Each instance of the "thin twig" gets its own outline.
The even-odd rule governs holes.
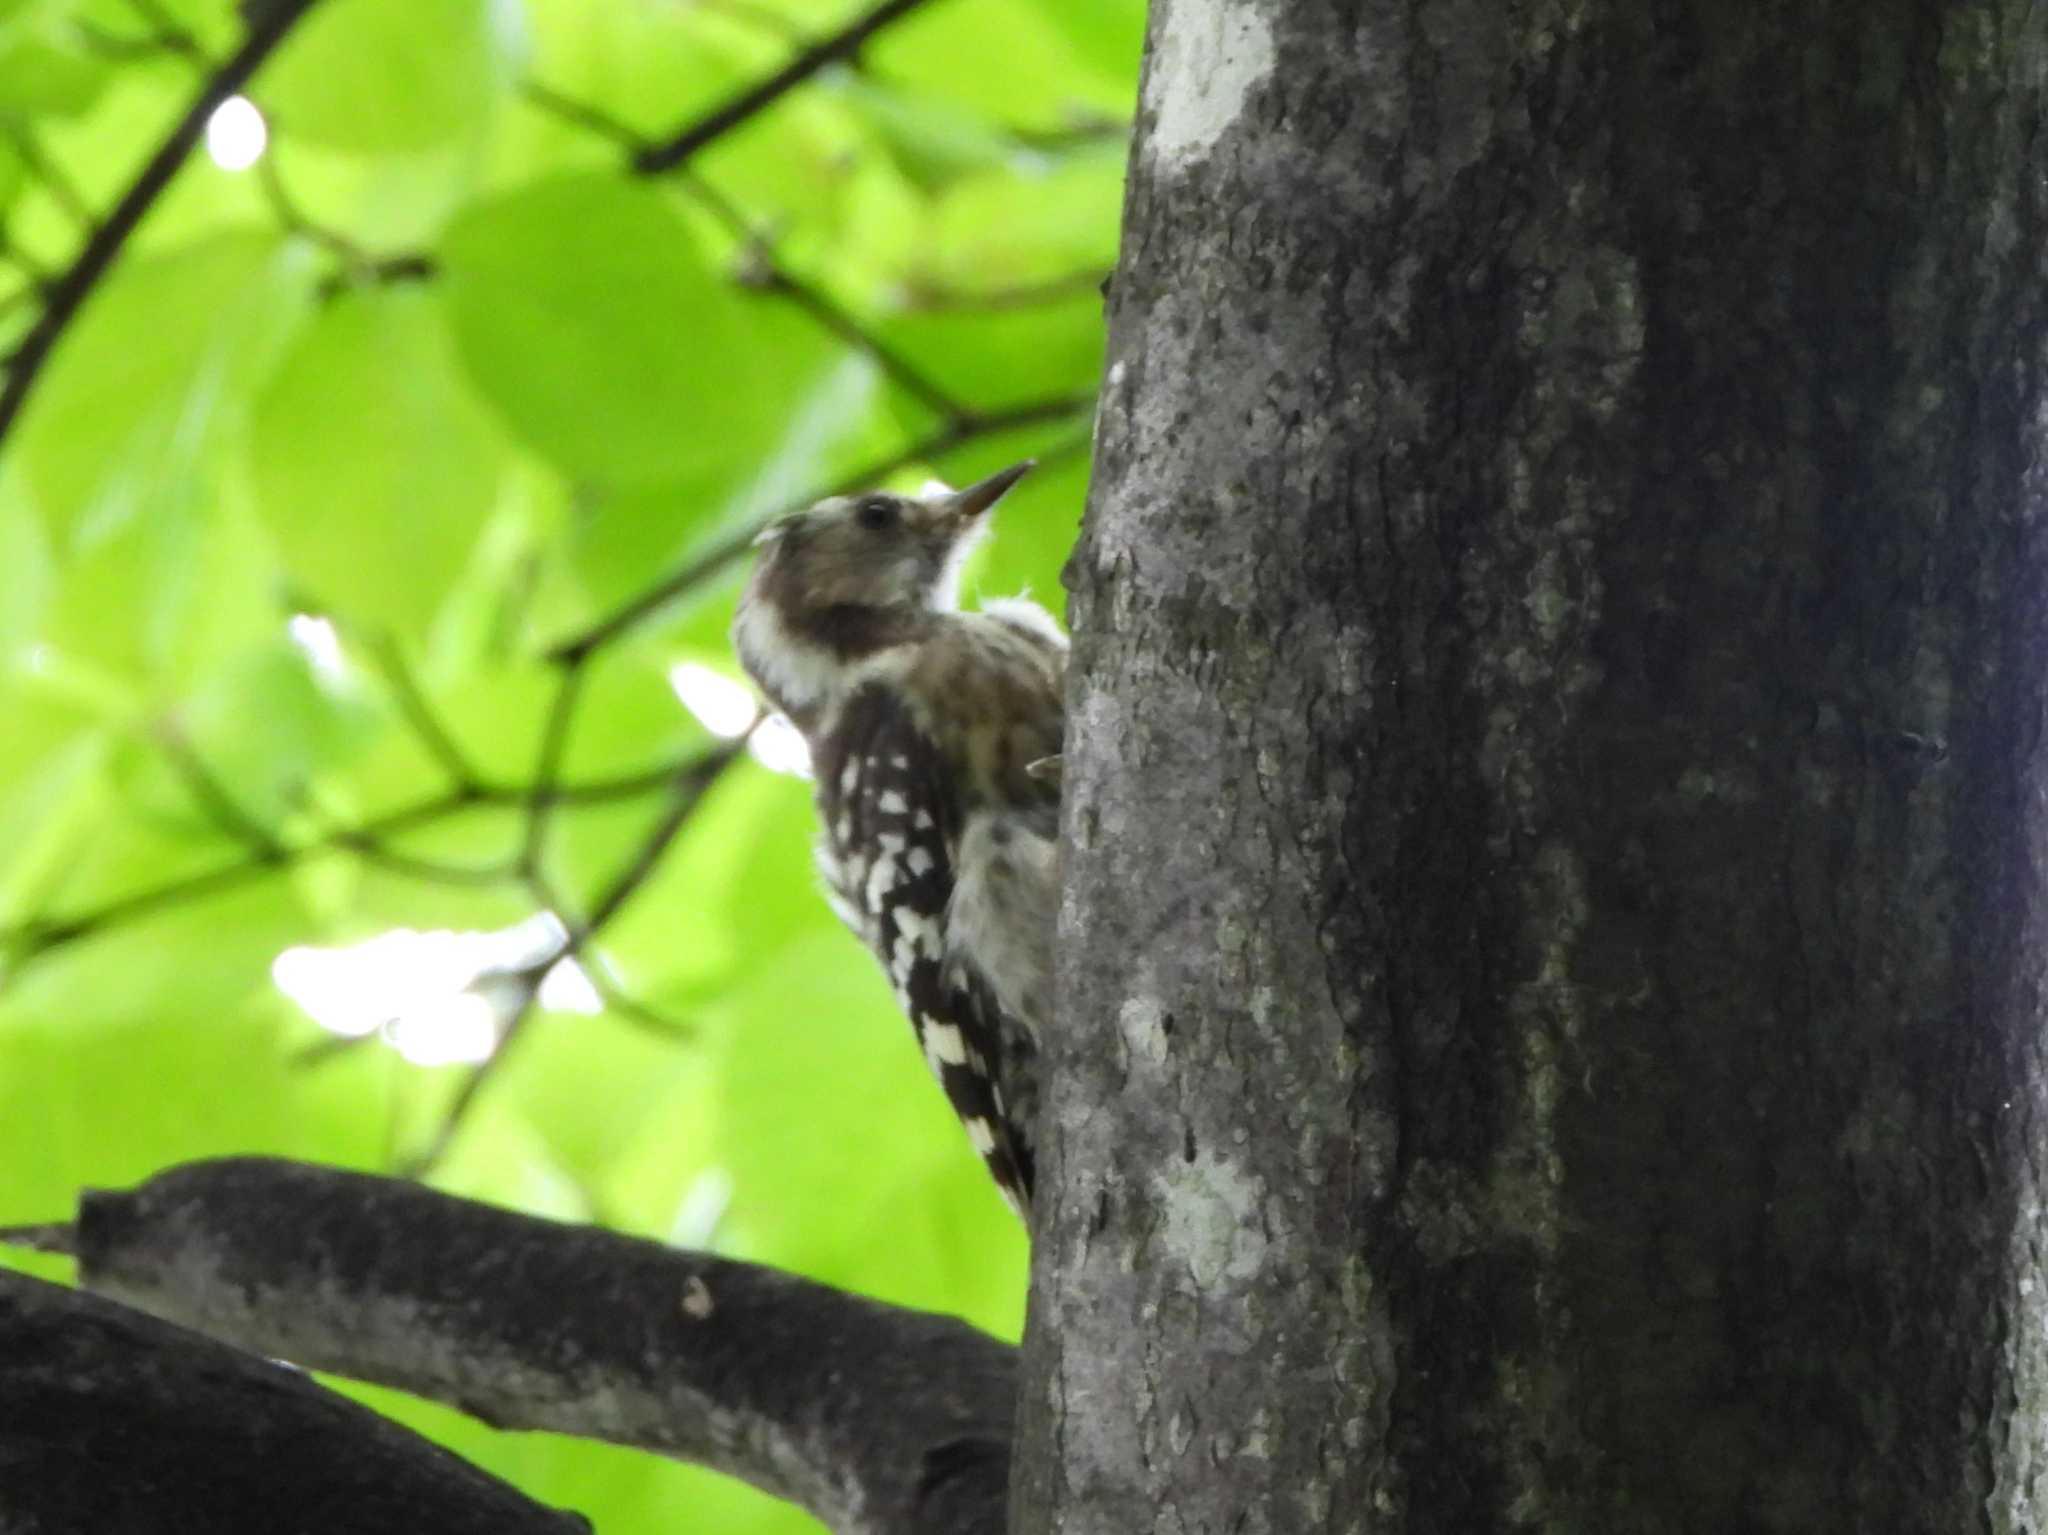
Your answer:
[[[585,970],[607,1011],[632,1025],[666,1040],[678,1042],[691,1042],[698,1038],[700,1030],[693,1024],[682,1020],[669,1018],[648,1004],[641,1002],[610,981],[595,973],[586,965]]]
[[[220,104],[240,91],[316,0],[271,0],[258,14],[242,44],[203,85],[178,121],[101,224],[85,242],[67,271],[50,286],[43,313],[8,358],[4,388],[0,386],[0,443],[11,430],[45,364],[70,323],[150,208],[169,186]]]
[[[874,335],[823,290],[802,279],[777,260],[770,237],[752,224],[733,202],[700,177],[689,176],[685,188],[742,246],[742,261],[738,276],[743,286],[789,300],[823,329],[870,357],[888,380],[940,419],[953,419],[965,413],[965,407],[926,373]],[[522,91],[530,103],[559,118],[595,133],[637,155],[647,143],[634,129],[602,109],[536,82],[528,82]]]
[[[404,719],[429,755],[438,763],[454,787],[467,791],[474,790],[482,778],[466,754],[431,709],[395,638],[385,637],[373,641],[369,647]]]
[[[80,17],[71,21],[72,28],[89,49],[105,58],[126,61],[161,55],[173,55],[189,59],[199,66],[210,68],[210,64],[189,37],[152,32],[131,38],[99,25],[88,18]]]
[[[568,661],[562,669],[544,726],[533,779],[535,798],[528,814],[522,851],[517,866],[523,877],[541,879],[547,830],[554,802],[553,791],[559,780],[569,732],[582,686],[587,654]]]
[[[1066,395],[1027,403],[1007,409],[957,418],[927,437],[859,470],[823,494],[844,494],[872,486],[921,461],[943,456],[984,437],[1073,418],[1093,405],[1093,396]],[[552,647],[550,657],[568,665],[604,646],[672,602],[717,577],[730,564],[743,556],[763,524],[756,522],[721,539],[685,565],[584,630]]]
[[[171,12],[155,0],[128,0],[129,6],[168,44],[202,62],[209,62],[195,35],[181,24]]]
[[[419,857],[392,848],[381,839],[355,830],[344,828],[332,833],[328,839],[334,850],[352,853],[371,865],[425,883],[433,884],[486,886],[511,883],[520,876],[516,862],[508,859],[481,866],[451,864]]]
[[[650,141],[624,121],[594,105],[567,95],[537,81],[527,80],[521,86],[522,95],[532,104],[563,120],[574,124],[611,141],[635,156],[646,149]]]
[[[245,809],[207,765],[176,723],[167,719],[158,724],[155,733],[163,751],[182,776],[197,805],[220,830],[250,848],[257,862],[276,864],[286,851],[277,836]]]
[[[83,230],[90,232],[97,223],[95,214],[67,173],[47,154],[34,132],[24,124],[16,123],[8,126],[7,135],[15,153],[29,173],[44,187],[51,199]]]
[[[473,1066],[454,1095],[428,1145],[404,1166],[405,1176],[420,1177],[445,1155],[481,1094],[507,1058],[535,1011],[540,982],[556,965],[577,957],[645,884],[677,834],[718,777],[743,753],[747,735],[725,742],[675,779],[673,798],[634,855],[605,888],[585,920],[568,925],[561,943],[520,973],[524,986],[520,1001],[505,1022],[492,1055]]]
[[[927,0],[889,0],[796,55],[782,70],[737,95],[662,142],[645,148],[635,157],[634,168],[644,174],[661,174],[676,168],[710,144],[748,121],[826,66],[853,55],[875,34],[919,8]]]
[[[561,784],[543,795],[532,786],[483,783],[470,792],[455,790],[422,799],[353,827],[335,828],[315,838],[281,847],[274,856],[250,857],[140,890],[66,917],[30,919],[0,930],[0,946],[16,947],[19,959],[31,959],[169,908],[223,894],[315,857],[373,849],[390,867],[403,860],[419,871],[429,866],[390,849],[386,838],[424,829],[461,814],[487,808],[601,804],[642,797],[668,789],[704,757],[698,753],[680,763],[578,783]],[[453,869],[435,864],[429,879],[481,879],[489,871]],[[501,877],[509,880],[521,871],[508,860]]]
[[[273,214],[285,231],[319,244],[352,268],[368,266],[373,260],[363,248],[347,236],[311,218],[298,204],[283,181],[275,146],[257,158],[256,167],[258,181]]]
[[[822,290],[798,277],[776,259],[770,237],[755,228],[730,200],[698,176],[685,177],[686,190],[742,243],[745,264],[741,276],[748,286],[788,299],[823,328],[871,358],[886,378],[942,420],[954,420],[966,413],[964,406],[948,391],[866,328]]]
[[[36,1225],[0,1227],[0,1245],[65,1256],[77,1256],[77,1229],[68,1222]]]

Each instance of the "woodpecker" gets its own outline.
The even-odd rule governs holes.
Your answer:
[[[1065,635],[1049,612],[1025,598],[992,600],[973,613],[957,610],[959,574],[998,500],[1034,465],[1028,460],[962,489],[911,497],[879,492],[830,498],[768,526],[732,628],[736,651],[755,684],[801,731],[810,747],[821,830],[816,856],[831,905],[880,962],[951,1105],[1013,1209],[1030,1224],[1040,1039],[1051,1009]]]

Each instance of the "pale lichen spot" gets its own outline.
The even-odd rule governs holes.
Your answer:
[[[1154,1065],[1162,1064],[1167,1057],[1168,1039],[1164,1024],[1164,1010],[1156,999],[1141,996],[1128,999],[1119,1009],[1118,1024],[1126,1048],[1132,1057]]]
[[[1156,52],[1146,78],[1146,103],[1154,118],[1147,146],[1152,159],[1170,164],[1203,158],[1243,115],[1252,90],[1272,73],[1276,60],[1275,42],[1265,17],[1235,0],[1173,0],[1163,21],[1155,23]]]
[[[1162,1259],[1178,1260],[1200,1287],[1224,1282],[1241,1285],[1261,1273],[1268,1249],[1260,1210],[1265,1197],[1264,1184],[1233,1159],[1203,1148],[1191,1162],[1173,1162],[1152,1180],[1166,1219],[1158,1240]]]
[[[709,1318],[715,1309],[715,1303],[712,1293],[703,1278],[693,1275],[686,1280],[680,1309],[693,1319],[701,1320]]]

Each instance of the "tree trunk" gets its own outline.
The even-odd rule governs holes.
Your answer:
[[[1087,531],[1077,552],[1062,985],[1013,1531],[2019,1532],[2043,1527],[2042,1024],[2048,843],[2048,554],[2043,535],[2043,29],[2019,0],[1647,0],[1491,5],[1479,0],[1156,0]]]

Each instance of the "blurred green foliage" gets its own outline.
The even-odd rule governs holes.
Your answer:
[[[946,451],[899,464],[896,481],[962,480],[1033,452],[1047,462],[1007,503],[972,584],[1059,603],[1058,571],[1077,526],[1103,338],[1098,284],[1112,263],[1143,0],[930,0],[664,176],[636,173],[633,150],[679,132],[861,13],[845,0],[322,0],[250,90],[271,129],[263,159],[233,172],[196,153],[66,331],[0,452],[0,1140],[8,1220],[62,1218],[83,1186],[123,1186],[181,1159],[255,1151],[391,1172],[435,1145],[475,1067],[415,1065],[380,1038],[337,1043],[272,981],[271,963],[293,945],[346,946],[395,929],[503,930],[555,892],[572,922],[640,860],[629,899],[582,954],[606,1005],[534,1009],[487,1072],[428,1176],[465,1194],[769,1262],[1015,1335],[1021,1323],[1026,1247],[932,1084],[878,971],[827,914],[810,871],[808,785],[742,757],[661,848],[650,839],[671,799],[658,770],[715,744],[671,684],[679,663],[737,676],[725,644],[737,563],[589,653],[553,768],[564,785],[626,780],[536,815],[521,789],[550,777],[549,723],[566,673],[549,653],[763,516],[928,442]],[[240,32],[230,0],[4,0],[0,18],[0,329],[14,338]],[[457,1414],[376,1392],[373,1401],[603,1530],[797,1531],[808,1520],[711,1476],[608,1448],[493,1432]],[[985,413],[1044,404],[1026,428],[984,431]],[[395,815],[364,856],[338,843]]]

